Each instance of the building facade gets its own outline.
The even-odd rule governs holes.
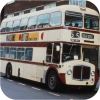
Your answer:
[[[26,1],[22,0],[14,0],[11,2],[7,3],[4,7],[1,12],[1,21],[5,18],[10,17],[17,16],[21,14],[24,14],[32,12],[41,10],[46,9],[57,6],[66,5],[68,5],[72,3],[72,4],[76,4],[75,3],[74,1],[80,1],[80,0],[47,0],[48,1],[44,0],[39,0],[41,1],[37,0],[24,0]],[[98,12],[99,12],[96,6],[90,2],[88,1],[87,0],[85,6],[89,8],[91,8],[97,11]],[[83,1],[85,0],[81,0],[81,1]]]

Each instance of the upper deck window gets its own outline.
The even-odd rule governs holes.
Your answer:
[[[20,26],[20,30],[26,30],[27,28],[28,18],[25,18],[21,20]]]
[[[38,21],[37,28],[45,28],[49,27],[49,20],[50,14],[42,14],[44,15],[40,15],[38,18]]]
[[[2,23],[0,29],[1,32],[6,32],[6,23]]]
[[[84,19],[85,23],[84,21],[84,27],[88,29],[99,30],[99,17],[95,16],[87,15],[85,15],[85,21]]]
[[[13,24],[13,31],[18,31],[19,29],[20,20],[15,20]]]
[[[65,25],[68,26],[77,27],[82,28],[82,14],[81,13],[69,12],[67,10],[65,17]]]
[[[50,26],[57,26],[61,25],[61,18],[62,20],[61,16],[61,12],[54,12],[52,13],[51,13]]]
[[[69,4],[71,5],[75,5],[83,7],[86,7],[86,0],[69,0]]]
[[[7,23],[6,31],[9,32],[13,31],[13,26],[12,28],[13,21],[11,21]]]
[[[36,28],[37,20],[37,16],[33,17],[30,17],[29,20],[28,25],[28,29],[35,29]]]

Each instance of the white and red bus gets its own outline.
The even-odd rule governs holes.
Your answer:
[[[55,90],[62,83],[66,85],[75,86],[79,86],[93,88],[96,84],[98,80],[98,75],[96,70],[95,69],[97,66],[96,60],[95,62],[94,59],[98,58],[98,55],[94,56],[89,54],[93,49],[97,51],[99,47],[100,43],[99,32],[99,15],[96,11],[89,8],[84,9],[78,6],[72,5],[62,5],[64,6],[60,6],[35,12],[10,18],[7,18],[2,21],[1,26],[1,31],[0,35],[1,39],[0,56],[0,60],[1,66],[0,64],[2,74],[6,74],[7,78],[11,78],[11,76],[14,76],[23,78],[43,83],[48,85],[48,86],[51,90]]]

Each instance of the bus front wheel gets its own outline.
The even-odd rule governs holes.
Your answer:
[[[57,74],[55,71],[51,71],[48,76],[47,82],[48,88],[52,91],[54,91],[59,88],[57,87],[60,87],[61,83]]]
[[[6,73],[6,77],[10,79],[12,76],[12,69],[10,64],[7,65]]]

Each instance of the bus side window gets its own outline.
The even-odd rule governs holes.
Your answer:
[[[9,47],[5,47],[4,49],[4,53],[3,57],[5,58],[9,58]]]
[[[25,48],[18,48],[17,53],[17,59],[22,60],[24,60],[24,56]]]
[[[49,22],[50,14],[42,14],[44,15],[40,15],[38,18],[38,21],[37,28],[48,28],[49,26]]]
[[[52,14],[51,12],[50,25],[51,26],[60,26],[62,21],[61,22],[62,18],[61,15],[62,17],[61,12],[53,12]]]
[[[20,20],[15,20],[13,24],[13,31],[18,31],[19,29]]]
[[[6,32],[6,23],[2,23],[0,29],[1,32]]]
[[[25,55],[25,60],[32,61],[33,48],[26,48]]]
[[[6,31],[9,32],[13,31],[13,26],[12,28],[13,21],[11,21],[7,23]]]
[[[25,18],[21,20],[20,25],[20,30],[26,30],[27,28],[28,18]]]
[[[56,63],[60,63],[60,49],[58,52],[56,49],[57,46],[60,46],[60,43],[56,43],[54,44],[53,53],[53,61],[51,62]]]
[[[28,29],[36,29],[37,20],[37,16],[33,16],[35,17],[30,17],[29,20],[28,25]]]
[[[11,48],[10,51],[10,59],[16,59],[16,48]]]
[[[3,57],[3,47],[0,47],[0,57]]]
[[[48,43],[47,50],[46,62],[51,63],[52,51],[52,43],[50,43],[49,45]]]

